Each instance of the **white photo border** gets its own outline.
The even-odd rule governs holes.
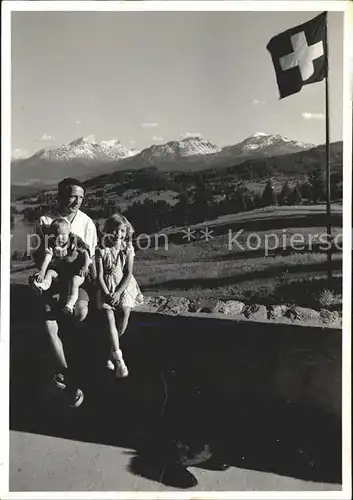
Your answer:
[[[1,392],[0,433],[0,498],[5,499],[60,499],[64,497],[68,499],[150,499],[154,498],[177,499],[260,499],[264,498],[313,499],[325,498],[330,499],[351,499],[351,302],[352,202],[352,140],[353,34],[353,4],[348,1],[269,1],[265,0],[253,1],[173,1],[2,1],[2,106],[1,197],[1,273],[0,388]],[[218,492],[214,491],[142,492],[133,491],[95,492],[9,492],[9,400],[9,389],[10,265],[10,175],[11,153],[11,13],[17,11],[169,11],[322,11],[344,13],[343,129],[343,170],[344,174],[343,193],[343,314],[342,355],[343,359],[342,378],[343,471],[341,491],[230,491]]]

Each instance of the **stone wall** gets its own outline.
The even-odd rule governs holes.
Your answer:
[[[333,328],[340,329],[342,325],[342,318],[338,311],[333,311],[326,309],[316,310],[299,306],[273,305],[268,306],[256,304],[247,305],[241,301],[231,300],[225,301],[213,299],[197,300],[190,299],[182,296],[147,296],[145,299],[145,304],[138,310],[156,312],[166,314],[176,315],[192,313],[210,313],[221,317],[224,315],[233,317],[235,319],[246,319],[254,321],[265,322],[271,321],[276,323],[293,324]]]

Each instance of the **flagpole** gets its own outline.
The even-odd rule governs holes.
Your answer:
[[[329,247],[327,253],[327,275],[329,282],[332,278],[332,237],[331,214],[331,187],[330,178],[331,174],[330,163],[330,133],[329,110],[329,67],[328,60],[329,62],[328,51],[328,16],[326,12],[325,37],[325,66],[326,70],[325,87],[325,108],[326,130],[326,201],[327,232]]]

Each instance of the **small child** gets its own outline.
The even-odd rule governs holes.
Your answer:
[[[54,281],[60,280],[61,284],[66,285],[67,294],[65,304],[62,310],[63,314],[72,315],[79,295],[79,288],[84,281],[90,264],[89,248],[78,236],[71,232],[71,226],[68,220],[64,218],[57,218],[50,224],[49,233],[46,237],[44,257],[39,271],[35,275],[31,276],[29,282],[32,289],[40,294],[44,291],[49,290]]]
[[[124,361],[120,347],[119,338],[125,331],[127,327],[131,308],[143,303],[143,296],[137,283],[132,273],[135,253],[131,241],[131,237],[134,231],[129,221],[122,214],[116,213],[107,218],[104,228],[104,234],[101,244],[101,248],[97,247],[96,252],[96,262],[98,278],[100,289],[98,293],[98,306],[105,314],[108,325],[108,331],[111,347],[111,356],[107,363],[108,368],[114,369],[116,377],[124,377],[128,376],[128,370]],[[121,312],[118,318],[117,311]]]

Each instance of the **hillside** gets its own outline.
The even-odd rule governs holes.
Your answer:
[[[226,165],[211,166],[208,162],[202,171],[177,171],[164,171],[160,169],[156,165],[134,171],[130,170],[117,170],[115,172],[96,176],[84,182],[88,187],[99,187],[109,184],[121,183],[126,184],[132,184],[136,187],[145,187],[151,190],[151,184],[160,184],[161,188],[175,189],[180,184],[185,187],[196,185],[201,176],[205,182],[250,181],[254,180],[259,181],[271,177],[282,180],[287,177],[294,180],[305,178],[318,167],[324,168],[325,158],[325,146],[322,145],[292,153],[261,157],[246,156],[228,157],[227,161],[223,161]],[[342,172],[343,142],[331,143],[331,172]]]
[[[202,170],[161,170],[149,160],[166,155],[174,158],[174,165],[183,158],[199,158],[200,147],[204,151],[215,149],[215,146],[199,138],[189,138],[178,144],[174,143],[153,147],[123,161],[140,161],[142,155],[149,166],[135,169],[120,169],[88,179],[84,182],[86,193],[84,209],[94,220],[104,219],[114,210],[123,211],[133,221],[137,232],[153,232],[169,226],[195,223],[217,217],[254,209],[273,204],[288,205],[302,204],[306,205],[325,201],[324,174],[325,146],[312,147],[282,140],[278,137],[273,137],[273,141],[263,134],[255,134],[239,146],[237,156],[231,160],[227,149],[228,159],[225,165],[210,166],[209,164]],[[55,203],[55,185],[53,191],[49,192],[50,187],[30,185],[26,186],[13,186],[12,201],[25,198],[24,203],[17,203],[12,212],[22,214],[25,220],[30,221],[37,219],[39,215],[47,210],[48,205]],[[340,201],[342,197],[342,142],[331,144],[331,158],[332,172],[331,183],[332,201]],[[279,139],[282,154],[271,156],[262,156],[258,150],[269,151],[272,147],[277,152],[279,147]],[[259,156],[250,158],[243,152],[249,149],[256,151]],[[264,195],[266,186],[275,193],[265,200]],[[208,158],[226,153],[222,150],[215,153],[202,155]],[[292,153],[285,153],[288,149],[296,151]],[[283,195],[285,185],[287,193]],[[35,192],[41,191],[38,197]]]

